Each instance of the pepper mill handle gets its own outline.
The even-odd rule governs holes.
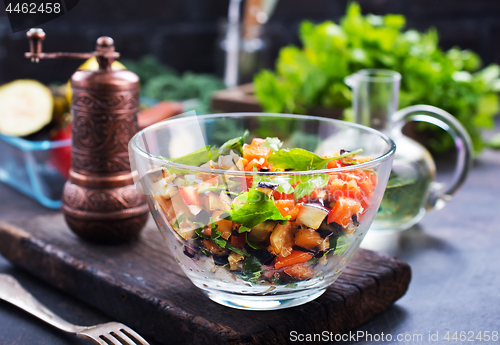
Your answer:
[[[38,63],[40,59],[56,59],[63,58],[86,59],[96,56],[98,60],[102,62],[102,69],[107,69],[115,59],[120,57],[119,53],[115,52],[113,39],[105,36],[99,38],[97,41],[96,51],[92,52],[80,52],[82,53],[74,52],[58,52],[44,53],[42,50],[42,42],[46,36],[45,32],[40,28],[31,28],[26,35],[30,42],[30,52],[25,53],[25,58],[30,58],[32,62]]]
[[[31,61],[34,62],[38,63],[39,61],[39,57],[42,52],[42,41],[45,39],[46,35],[42,28],[32,28],[26,33],[28,40],[29,38],[30,45]]]

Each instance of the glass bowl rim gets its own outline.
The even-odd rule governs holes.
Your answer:
[[[196,115],[197,118],[204,119],[226,117],[236,118],[241,117],[277,117],[310,120],[345,125],[378,135],[387,143],[389,147],[387,151],[383,154],[366,162],[346,167],[334,168],[317,170],[295,171],[297,170],[276,172],[278,176],[309,175],[348,171],[371,168],[378,166],[388,159],[395,153],[396,147],[394,141],[385,134],[369,127],[341,120],[305,115],[274,113],[246,112],[239,112],[237,113],[221,113],[205,115]],[[131,146],[133,151],[139,153],[141,156],[159,163],[163,166],[200,173],[212,173],[239,176],[269,176],[269,172],[259,172],[230,170],[206,168],[181,164],[168,161],[152,154],[142,149],[136,142],[140,136],[147,132],[164,126],[168,124],[192,121],[194,116],[175,116],[147,127],[141,130],[134,135],[130,141]]]

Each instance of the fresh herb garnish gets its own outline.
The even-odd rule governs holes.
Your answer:
[[[315,188],[322,188],[328,183],[329,179],[329,174],[320,174],[318,175],[304,175],[300,177],[300,181],[295,188],[294,195],[295,201],[303,197],[312,193]]]
[[[283,144],[278,138],[274,137],[267,137],[266,140],[267,141],[260,146],[262,146],[270,148],[275,151],[279,151]]]
[[[262,265],[256,257],[248,256],[245,259],[243,272],[239,273],[236,273],[240,278],[246,281],[248,281],[252,283],[257,283],[258,279],[259,279],[263,272],[261,269]]]
[[[285,287],[286,288],[295,288],[293,289],[297,288],[298,284],[294,283],[288,283],[290,284],[286,284]]]
[[[253,178],[252,188],[256,188],[259,183],[261,182],[265,182],[277,184],[276,191],[280,193],[291,194],[294,190],[294,189],[290,183],[289,178],[285,177],[276,176],[271,178],[263,177],[258,175],[254,175]]]
[[[215,244],[221,248],[226,248],[239,254],[247,257],[249,254],[244,252],[233,246],[223,238],[221,236],[221,232],[216,230],[217,225],[216,225],[215,229],[211,223],[212,230],[211,235],[212,236],[208,236],[202,233],[203,228],[199,228],[195,230],[195,234],[196,233],[198,237],[205,239],[211,239]],[[208,256],[209,254],[204,253]]]
[[[198,166],[207,162],[214,159],[217,154],[217,150],[211,149],[210,145],[206,145],[186,155],[180,157],[174,158],[167,158],[162,156],[158,156],[162,159],[176,163],[191,166]]]
[[[242,156],[242,148],[244,144],[245,139],[249,134],[247,129],[242,136],[231,139],[227,141],[218,149],[209,145],[207,145],[186,155],[180,157],[174,158],[166,158],[162,156],[158,156],[162,159],[176,163],[191,166],[198,166],[207,162],[211,161],[216,161],[219,156],[227,154],[232,150],[236,151]]]
[[[264,193],[258,190],[252,188],[247,192],[243,193],[235,199],[237,201],[242,203],[237,203],[233,202],[232,207],[233,211],[228,219],[240,224],[247,229],[254,227],[254,226],[267,220],[287,220],[291,217],[283,217],[278,209],[270,198]]]
[[[336,255],[341,255],[346,252],[349,248],[352,242],[351,237],[350,235],[345,235],[338,237],[336,240],[336,247],[334,253]]]
[[[195,234],[196,233],[198,237],[206,239],[209,239],[210,237],[202,233],[203,228],[198,228],[195,230]]]
[[[231,149],[232,150],[236,151],[241,155],[239,156],[243,155],[243,147],[245,138],[249,136],[249,131],[245,130],[244,134],[240,137],[237,137],[229,140],[224,143],[220,148],[218,152],[221,156],[222,155],[229,153]]]
[[[246,242],[248,245],[249,246],[253,249],[257,250],[262,248],[261,246],[254,244],[250,241],[249,242],[248,236],[248,232],[245,234],[246,238]]]
[[[184,221],[185,221],[186,217],[185,213],[181,213],[177,218],[174,223],[174,226],[178,228],[179,228],[181,223]]]
[[[364,150],[360,149],[351,152],[347,152],[341,155],[329,158],[323,158],[309,151],[298,148],[275,151],[271,156],[268,157],[268,162],[276,168],[285,169],[293,169],[297,171],[319,170],[326,169],[329,162],[360,153]]]

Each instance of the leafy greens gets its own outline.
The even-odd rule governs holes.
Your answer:
[[[236,198],[237,202],[231,205],[233,211],[227,219],[242,224],[240,232],[253,227],[267,220],[288,220],[290,217],[283,217],[279,210],[270,198],[264,193],[258,190],[251,188],[249,191],[242,194]]]
[[[282,112],[307,113],[307,108],[314,107],[345,109],[351,106],[352,92],[344,83],[345,77],[363,68],[381,68],[395,70],[402,74],[400,101],[401,107],[417,104],[427,104],[439,107],[454,115],[470,133],[476,153],[486,146],[480,132],[482,128],[493,128],[493,116],[499,112],[500,67],[493,64],[479,71],[481,61],[478,55],[471,51],[453,48],[445,52],[438,47],[438,35],[435,28],[423,33],[413,30],[403,31],[406,21],[404,16],[392,14],[383,16],[369,15],[363,16],[359,5],[353,1],[339,24],[329,21],[316,25],[306,20],[300,25],[299,35],[303,48],[288,46],[281,50],[276,65],[276,73],[264,69],[254,79],[254,91],[259,102],[267,112]],[[453,146],[452,138],[437,128],[420,122],[419,126],[432,133],[428,142],[430,148],[437,152],[445,152]]]

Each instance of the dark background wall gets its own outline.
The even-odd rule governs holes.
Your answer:
[[[102,35],[112,36],[123,58],[136,59],[147,53],[152,53],[165,63],[180,71],[215,72],[214,52],[219,20],[227,15],[228,0],[80,0],[79,4],[67,14],[41,26],[47,33],[44,50],[49,51],[93,51],[96,38]],[[401,13],[407,17],[407,27],[425,30],[432,26],[439,30],[441,46],[446,49],[456,45],[474,50],[480,54],[486,64],[491,62],[500,63],[500,0],[360,0],[363,12],[376,14]],[[34,78],[45,82],[66,81],[81,62],[68,60],[44,61],[35,66],[21,57],[28,46],[24,32],[12,33],[2,3],[0,5],[0,83],[19,78]],[[276,56],[279,46],[298,42],[296,33],[300,21],[307,19],[315,21],[338,20],[345,11],[347,0],[281,0],[266,29],[272,46],[272,56]]]

